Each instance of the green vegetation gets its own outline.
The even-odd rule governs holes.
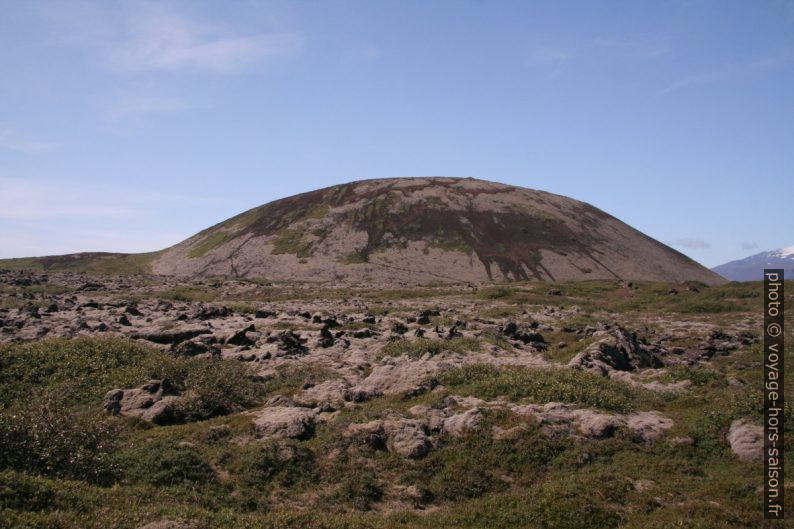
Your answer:
[[[210,234],[209,234],[192,246],[188,254],[188,258],[198,258],[203,256],[210,251],[215,249],[227,242],[234,239],[237,234],[233,232],[221,231],[216,231]]]
[[[0,269],[15,270],[29,270],[40,271],[44,270],[44,266],[39,258],[9,258],[7,259],[0,259]]]
[[[322,219],[326,217],[330,209],[328,204],[319,203],[307,209],[304,218],[307,219]]]
[[[476,339],[461,337],[456,337],[449,339],[423,339],[412,340],[402,339],[394,340],[385,345],[378,353],[378,359],[387,356],[398,356],[405,355],[412,358],[419,358],[425,354],[436,355],[444,351],[463,353],[480,350],[481,346],[480,342]]]
[[[252,314],[256,312],[257,308],[256,306],[250,303],[246,302],[233,302],[226,305],[233,313],[242,314]]]
[[[287,396],[340,375],[324,367],[286,362],[268,378],[252,378],[244,362],[179,357],[126,340],[106,338],[46,341],[0,345],[0,528],[135,528],[159,519],[191,519],[199,528],[348,529],[433,529],[446,526],[464,529],[577,529],[584,527],[627,529],[671,529],[675,527],[746,529],[760,527],[761,463],[743,463],[732,454],[725,437],[733,420],[745,417],[761,420],[761,346],[744,347],[700,365],[670,368],[653,374],[659,382],[693,381],[690,390],[674,394],[654,393],[611,379],[568,369],[533,369],[517,366],[471,365],[436,374],[434,391],[384,396],[348,404],[316,426],[315,436],[307,441],[255,439],[250,412],[275,395]],[[245,313],[265,299],[327,299],[364,301],[372,314],[415,315],[423,308],[459,308],[460,302],[472,302],[474,314],[525,320],[551,306],[559,316],[554,331],[540,330],[551,346],[543,355],[561,363],[591,342],[574,331],[603,322],[615,322],[659,337],[669,324],[698,326],[707,323],[726,329],[757,316],[759,283],[699,288],[699,293],[660,283],[639,283],[627,289],[613,280],[578,283],[499,285],[474,293],[448,286],[381,291],[371,288],[307,288],[251,282],[252,287],[225,305]],[[641,443],[622,428],[606,439],[549,436],[542,425],[501,408],[484,408],[481,425],[460,435],[433,434],[433,449],[422,459],[405,459],[380,447],[359,442],[346,435],[348,425],[399,414],[408,418],[414,405],[447,408],[450,395],[543,404],[551,401],[621,413],[658,410],[676,423],[663,440]],[[107,416],[101,406],[108,389],[131,386],[166,377],[185,395],[186,423],[157,427],[136,420]],[[488,351],[490,342],[518,355],[502,335],[485,333],[478,338],[399,340],[386,344],[380,354],[419,357],[426,353]],[[173,288],[160,298],[188,300],[222,298],[222,289],[207,285]],[[785,449],[794,450],[794,380],[786,380]],[[700,303],[733,304],[737,312],[689,310]],[[7,286],[4,291],[38,295],[49,290]],[[445,312],[434,321],[448,325],[454,316]],[[668,442],[675,437],[692,439],[683,445]],[[787,494],[787,509],[794,510],[794,495]],[[355,321],[341,329],[370,327]],[[794,363],[794,348],[788,347],[786,360]],[[793,460],[786,463],[787,474],[794,473]],[[18,298],[25,303],[39,303],[41,299]]]
[[[163,251],[137,254],[89,253],[58,256],[11,259],[0,259],[0,269],[46,271],[69,271],[99,274],[124,275],[147,274],[151,272],[150,268],[151,262],[161,255]]]
[[[678,366],[666,370],[666,372],[659,380],[663,382],[674,382],[688,380],[697,386],[707,385],[712,386],[723,386],[727,383],[725,377],[722,373],[704,366],[696,367],[682,366]]]
[[[273,254],[293,254],[300,258],[310,257],[313,243],[303,239],[304,233],[302,230],[290,229],[281,229],[278,233],[273,245]]]
[[[236,412],[259,403],[266,389],[252,382],[243,365],[232,362],[179,358],[121,339],[48,340],[29,344],[7,345],[0,347],[0,446],[0,468],[33,473],[56,478],[76,479],[98,484],[114,483],[125,476],[130,462],[140,465],[146,463],[139,455],[125,463],[123,459],[125,439],[134,432],[119,418],[107,416],[101,409],[103,396],[110,389],[135,387],[151,379],[167,379],[185,395],[179,406],[179,414],[187,421],[195,421]],[[163,464],[163,469],[176,466],[176,460]]]
[[[56,400],[64,406],[81,408],[99,404],[109,389],[134,387],[152,379],[167,379],[178,389],[189,390],[190,394],[184,405],[189,418],[198,419],[241,410],[257,402],[261,387],[251,381],[245,367],[238,363],[189,358],[170,355],[134,342],[116,338],[85,338],[72,340],[54,339],[30,343],[0,346],[2,365],[0,372],[0,409],[7,410],[39,398]]]
[[[519,366],[505,367],[480,364],[461,367],[441,374],[438,378],[440,383],[454,390],[456,394],[475,396],[488,399],[504,396],[515,401],[525,400],[538,403],[555,402],[573,403],[607,410],[624,412],[634,409],[639,401],[649,398],[649,395],[622,382],[615,381],[583,371],[568,369],[531,369]]]

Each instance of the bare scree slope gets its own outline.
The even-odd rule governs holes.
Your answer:
[[[255,208],[214,226],[165,251],[151,262],[152,272],[169,275],[263,277],[274,280],[347,281],[385,283],[395,280],[416,282],[453,281],[603,279],[608,278],[718,282],[721,278],[683,255],[641,233],[609,215],[585,203],[554,194],[473,179],[447,178],[398,178],[353,182],[288,197]]]
[[[722,277],[591,205],[555,194],[474,179],[437,177],[366,180],[329,187],[277,200],[237,215],[165,250],[144,254],[87,253],[0,261],[0,267],[120,273],[149,273],[186,277],[256,277],[276,281],[313,281],[379,285],[534,280],[619,279],[677,281],[695,280],[710,284],[725,282]]]

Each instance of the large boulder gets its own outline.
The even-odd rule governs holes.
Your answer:
[[[428,382],[430,375],[439,371],[442,367],[436,360],[413,360],[404,356],[399,358],[388,357],[384,358],[381,365],[375,366],[367,378],[354,388],[355,393],[362,398],[370,398],[379,396],[406,393],[418,394],[425,390],[430,389]]]
[[[255,326],[252,324],[233,333],[224,340],[227,345],[248,346],[252,346],[255,345],[260,335],[255,331]]]
[[[387,436],[386,442],[386,446],[389,451],[396,453],[406,458],[420,458],[424,456],[429,452],[431,445],[421,422],[409,419],[401,419],[397,420],[390,420],[384,421],[384,430]]]
[[[374,420],[366,423],[352,424],[347,429],[346,436],[367,445],[375,450],[384,448],[405,458],[420,458],[426,455],[432,447],[424,426],[420,421],[398,417],[384,420]]]
[[[662,351],[657,347],[643,343],[636,335],[621,328],[616,328],[608,330],[598,331],[592,335],[600,338],[574,357],[568,365],[575,368],[591,371],[605,376],[614,371],[634,371],[638,369],[651,367],[658,368],[664,365],[661,359]]]
[[[590,410],[576,410],[574,413],[577,418],[579,432],[590,438],[604,438],[612,436],[622,424],[621,418],[611,414],[606,414]]]
[[[335,379],[326,381],[304,390],[294,395],[293,400],[297,405],[312,408],[317,408],[321,411],[326,412],[332,412],[343,408],[354,396],[351,391],[351,387],[350,383],[342,379]]]
[[[483,422],[484,416],[480,409],[475,407],[460,413],[455,414],[443,420],[443,430],[447,433],[454,437],[458,437],[463,435],[468,432],[479,428]]]
[[[274,406],[264,408],[257,416],[254,421],[256,431],[264,437],[276,437],[298,439],[303,440],[311,438],[314,434],[315,421],[318,413],[316,410],[294,406]]]
[[[643,441],[648,442],[656,441],[665,435],[666,431],[674,426],[673,420],[656,411],[648,411],[631,414],[626,417],[626,423],[629,428],[634,431],[635,435]]]
[[[308,340],[291,330],[287,330],[275,335],[268,336],[265,341],[268,343],[276,343],[279,350],[286,355],[302,355],[308,353],[308,348],[304,345]]]
[[[732,422],[727,437],[728,442],[730,443],[731,449],[738,458],[745,461],[761,461],[763,458],[763,428],[759,425],[746,418],[742,418]]]
[[[106,393],[104,400],[104,409],[114,415],[133,417],[159,425],[179,423],[183,418],[178,406],[181,400],[179,393],[167,380],[151,380],[140,387],[131,389],[114,389]]]

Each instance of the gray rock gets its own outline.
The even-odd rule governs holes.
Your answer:
[[[177,390],[166,380],[151,380],[139,388],[127,389],[115,389],[108,392],[104,398],[104,409],[112,414],[138,418],[145,421],[160,425],[172,424],[181,422],[183,418],[178,408],[181,398]]]
[[[387,437],[386,442],[386,446],[389,451],[396,453],[406,458],[420,458],[426,455],[429,451],[431,446],[423,426],[419,421],[406,419],[384,421],[383,426]]]
[[[314,434],[315,421],[318,411],[302,407],[275,406],[265,408],[258,414],[254,421],[256,431],[264,437],[278,437],[304,440],[311,438]]]
[[[727,437],[728,442],[730,443],[731,449],[738,458],[744,461],[760,462],[763,458],[763,428],[746,417],[732,422]]]
[[[325,412],[329,412],[341,409],[345,406],[348,401],[353,400],[354,395],[351,394],[351,386],[347,381],[340,379],[335,380],[329,380],[312,387],[304,390],[294,396],[293,399],[297,405],[312,408],[317,408],[321,411]]]
[[[620,328],[595,332],[594,336],[601,336],[600,340],[592,344],[573,358],[568,365],[572,367],[595,372],[602,375],[608,375],[610,371],[634,371],[640,368],[655,367],[663,367],[663,363],[660,358],[662,351],[657,347],[646,344],[637,339],[636,335]]]
[[[419,393],[430,388],[427,383],[429,375],[438,371],[440,367],[435,360],[412,360],[406,357],[387,358],[382,365],[375,366],[369,376],[356,386],[355,390],[368,398],[384,395],[404,393]]]
[[[443,430],[452,436],[457,437],[464,435],[467,432],[479,428],[483,420],[483,412],[478,408],[473,408],[446,418],[443,422]]]
[[[259,337],[259,333],[256,333],[255,326],[252,324],[234,333],[224,340],[227,345],[249,346],[255,345]]]
[[[621,424],[621,419],[617,416],[595,412],[590,410],[577,410],[578,426],[581,433],[588,437],[595,438],[604,438],[612,436]]]
[[[634,431],[637,436],[646,442],[651,442],[659,439],[664,436],[665,432],[674,426],[674,422],[669,418],[657,411],[635,413],[627,416],[626,423],[629,428]]]
[[[345,435],[374,449],[385,449],[406,458],[420,458],[426,455],[432,447],[422,423],[416,420],[399,418],[384,420],[376,420],[365,423],[349,425]]]

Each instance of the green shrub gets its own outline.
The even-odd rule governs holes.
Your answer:
[[[347,475],[338,486],[337,495],[340,500],[358,510],[370,510],[374,504],[378,502],[382,499],[384,492],[383,487],[372,472],[368,471],[361,471]]]
[[[185,397],[180,404],[180,410],[187,421],[201,420],[220,415],[225,415],[254,406],[258,403],[264,389],[252,381],[245,365],[238,362],[207,359],[190,359],[184,364],[174,364],[175,368],[163,374],[162,378],[166,378],[186,390]]]
[[[401,339],[392,341],[386,344],[378,353],[378,358],[382,358],[386,356],[397,356],[406,355],[412,358],[418,358],[429,352],[433,356],[445,351],[461,353],[480,350],[480,343],[477,339],[465,337],[457,337],[449,339],[421,339],[413,340]]]
[[[630,489],[629,482],[609,473],[589,474],[582,472],[575,476],[558,475],[541,485],[533,496],[530,517],[538,527],[545,529],[580,529],[585,519],[588,527],[603,529],[617,527],[621,521],[621,516],[607,505],[623,504]]]
[[[442,437],[433,451],[419,463],[411,477],[415,481],[423,484],[435,500],[456,501],[501,492],[507,488],[508,481],[514,485],[533,483],[543,472],[546,467],[567,446],[542,433],[538,427],[516,417],[506,410],[485,410],[480,426],[460,437]],[[493,426],[499,426],[508,429],[514,426],[520,427],[504,439],[493,439]]]
[[[201,485],[214,481],[214,472],[195,447],[184,443],[174,444],[170,439],[157,439],[135,446],[129,447],[119,455],[124,475],[127,480],[156,486]]]
[[[763,411],[763,393],[760,388],[744,389],[731,392],[701,412],[694,422],[692,428],[693,438],[698,449],[714,455],[725,455],[729,448],[725,439],[732,421],[744,417],[756,418],[760,422]],[[787,405],[786,414],[786,419],[792,418],[791,407]]]
[[[0,413],[0,469],[11,469],[54,477],[77,479],[103,484],[113,481],[118,469],[113,458],[121,425],[118,421],[96,412],[80,412],[67,408],[56,395],[48,394],[15,407],[13,412]]]
[[[262,489],[273,482],[288,487],[303,481],[312,481],[316,479],[316,465],[313,451],[297,443],[286,443],[276,442],[269,444],[245,447],[240,452],[231,468],[244,486]]]
[[[724,375],[714,370],[704,367],[675,366],[669,369],[659,380],[663,382],[673,382],[685,380],[689,380],[696,386],[708,385],[713,386],[726,384]]]
[[[625,412],[634,408],[636,400],[644,394],[622,382],[611,380],[588,372],[571,369],[533,369],[520,366],[500,367],[483,364],[478,364],[453,369],[440,375],[437,381],[462,395],[471,395],[487,399],[503,396],[515,401],[523,399],[538,403],[555,402],[572,403],[615,411]]]
[[[509,297],[514,294],[514,290],[504,287],[488,287],[490,288],[485,288],[477,292],[477,297],[481,299],[490,300],[500,299],[504,298]]]
[[[64,405],[88,405],[99,406],[105,393],[110,389],[135,387],[151,379],[168,379],[172,384],[185,393],[184,410],[190,420],[202,419],[217,415],[231,413],[256,404],[263,390],[262,386],[252,380],[246,366],[238,362],[198,358],[178,357],[125,339],[104,337],[70,340],[56,339],[26,344],[13,344],[0,347],[0,407],[10,409],[14,403],[34,398],[39,393],[50,392],[57,395]]]

